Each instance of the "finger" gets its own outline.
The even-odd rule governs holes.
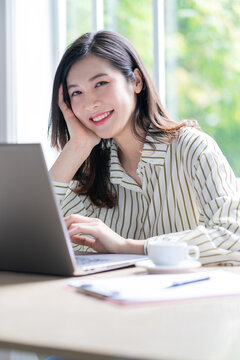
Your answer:
[[[76,214],[73,214],[64,218],[67,228],[69,228],[72,224],[77,223],[92,223],[97,221],[101,221],[99,219],[93,218],[88,217]]]
[[[82,224],[71,224],[68,230],[70,238],[71,237],[80,233],[92,236],[96,238],[99,234],[99,231],[96,224],[92,223],[84,223]]]
[[[63,92],[63,85],[61,84],[59,88],[58,97],[58,104],[61,110],[62,112],[65,104],[66,107],[65,101],[64,103]]]
[[[71,238],[71,240],[72,242],[78,245],[88,246],[90,247],[94,246],[95,240],[96,239],[91,239],[85,236],[76,235]]]
[[[71,214],[71,215],[64,218],[64,220],[66,224],[66,225],[68,229],[70,225],[74,223],[81,222],[81,220],[82,216],[80,215],[75,214]]]
[[[71,241],[75,244],[88,247],[98,252],[103,253],[107,252],[106,249],[96,242],[95,239],[91,239],[87,237],[83,236],[76,236],[72,237]]]
[[[65,217],[64,220],[67,227],[68,229],[69,227],[74,221],[76,222],[75,218],[76,219],[77,219],[81,216],[80,215],[72,214],[70,215]]]
[[[63,95],[63,85],[61,84],[59,88],[58,99],[58,103],[59,107],[63,114],[66,121],[70,119],[68,118],[75,118],[75,116],[74,114],[67,104],[65,103]]]

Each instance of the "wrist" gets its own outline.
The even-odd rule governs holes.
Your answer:
[[[69,140],[66,144],[50,170],[51,175],[53,181],[68,183],[71,181],[76,172],[83,163],[88,157],[91,151],[91,148],[89,149],[81,143],[74,142]]]
[[[83,157],[88,157],[92,150],[93,146],[87,142],[83,142],[75,141],[70,139],[66,144],[64,148],[65,148],[74,153],[74,154],[78,153],[82,155],[86,155]]]
[[[144,245],[146,241],[144,240],[125,239],[124,239],[124,241],[120,246],[119,252],[122,253],[129,253],[135,254],[144,255]]]

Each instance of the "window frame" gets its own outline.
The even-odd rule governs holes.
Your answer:
[[[0,81],[1,85],[0,90],[0,142],[16,142],[17,138],[16,109],[16,102],[15,81],[16,77],[14,64],[15,54],[15,15],[15,1],[1,0],[0,3],[0,41],[3,51],[0,52]]]

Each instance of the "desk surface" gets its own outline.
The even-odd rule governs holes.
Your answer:
[[[46,353],[87,360],[114,359],[119,358],[123,359],[206,360],[238,360],[240,356],[240,297],[236,296],[155,304],[150,306],[122,307],[76,293],[66,286],[68,279],[34,275],[0,272],[0,347]],[[128,275],[143,272],[139,269],[132,268],[94,275],[94,277],[107,277]],[[226,270],[240,274],[240,267],[231,267]],[[211,271],[217,268],[207,268]]]

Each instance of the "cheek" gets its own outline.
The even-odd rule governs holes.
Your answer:
[[[83,111],[82,104],[80,102],[73,100],[71,102],[71,107],[72,111],[76,117],[80,122],[82,124],[88,128],[89,123],[85,116]]]
[[[81,105],[77,100],[73,99],[71,102],[71,108],[73,112],[76,116],[80,115],[82,111],[81,109]]]

